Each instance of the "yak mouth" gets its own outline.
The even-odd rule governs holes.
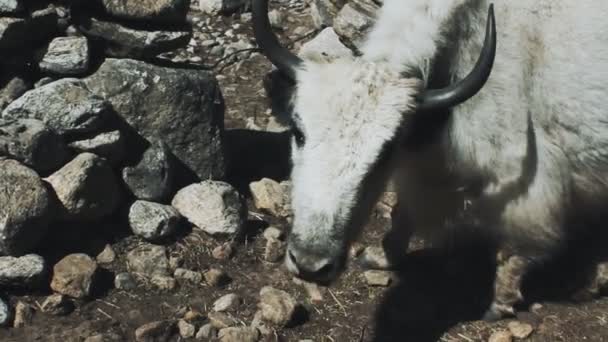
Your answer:
[[[347,261],[347,253],[341,253],[338,258],[332,259],[332,263],[324,266],[314,272],[307,271],[296,266],[294,259],[290,252],[287,250],[285,257],[284,264],[288,271],[297,278],[304,281],[326,287],[331,286],[337,282],[346,269]]]

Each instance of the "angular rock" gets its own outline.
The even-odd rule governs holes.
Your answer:
[[[45,72],[62,75],[77,75],[85,73],[88,69],[90,56],[88,41],[86,37],[72,36],[74,37],[58,37],[52,40],[49,45],[45,54],[39,64],[40,69]]]
[[[171,153],[168,146],[161,140],[155,140],[143,154],[141,160],[134,166],[125,167],[122,172],[122,177],[129,190],[139,199],[151,201],[160,201],[164,199],[174,191],[173,187],[174,183],[175,165],[171,162]]]
[[[21,301],[18,301],[15,307],[15,312],[13,324],[13,328],[18,328],[23,327],[27,325],[30,325],[35,311],[32,306]]]
[[[203,277],[201,273],[199,272],[194,271],[181,268],[177,268],[174,273],[174,277],[178,280],[192,282],[190,283],[197,284],[201,282]]]
[[[23,10],[23,6],[22,1],[18,0],[0,0],[0,14],[16,14],[22,11]]]
[[[116,180],[115,174],[106,161],[102,158],[90,153],[82,153],[56,172],[51,175],[47,179],[55,191],[62,205],[64,218],[70,220],[96,220],[112,214],[117,208],[121,200],[121,192]]]
[[[290,294],[282,290],[276,289],[269,286],[264,286],[260,292],[260,300],[258,306],[262,313],[262,317],[264,320],[279,326],[285,326],[293,320],[298,304]]]
[[[132,273],[141,275],[149,278],[153,276],[169,276],[169,265],[165,247],[148,244],[143,244],[128,252],[127,257],[127,269]]]
[[[33,254],[29,254],[20,257],[0,256],[0,287],[32,287],[39,284],[45,275],[46,267],[44,259],[40,256]]]
[[[135,279],[131,274],[127,272],[123,272],[116,275],[114,280],[114,284],[115,288],[125,290],[129,290],[133,289],[137,287],[137,284]]]
[[[126,144],[122,133],[118,130],[101,133],[89,139],[75,141],[70,143],[68,146],[78,153],[90,152],[106,159],[112,164],[116,164],[122,161],[126,154]]]
[[[172,206],[174,207],[195,226],[210,234],[233,234],[238,232],[241,228],[246,218],[247,210],[239,193],[230,185],[224,182],[207,180],[200,183],[190,185],[180,190],[175,196],[172,201]]]
[[[340,57],[352,56],[352,51],[340,42],[338,35],[335,32],[333,28],[329,27],[319,33],[316,37],[302,45],[299,51],[298,55],[303,58],[330,61]]]
[[[218,335],[220,342],[258,342],[260,335],[259,331],[255,328],[249,327],[230,327],[219,330]]]
[[[137,21],[167,23],[175,23],[180,24],[185,22],[190,0],[102,0],[101,2],[104,9],[108,14],[118,18]]]
[[[373,286],[386,286],[390,285],[392,278],[391,273],[386,271],[376,270],[369,270],[364,272],[364,277],[368,285]]]
[[[280,217],[288,216],[291,210],[290,206],[289,193],[288,188],[273,180],[268,178],[264,178],[259,181],[250,183],[249,187],[253,197],[254,203],[257,209],[263,210],[275,216]]]
[[[166,321],[158,321],[145,324],[136,329],[135,334],[135,339],[137,342],[164,341],[168,341],[170,337],[174,334],[175,330],[175,322],[168,320]]]
[[[32,13],[31,18],[0,18],[0,51],[10,51],[14,54],[22,53],[25,51],[31,51],[33,47],[38,46],[56,33],[58,29],[57,24],[58,17],[56,11],[52,8],[48,8]],[[6,57],[0,54],[0,60]]]
[[[46,233],[52,214],[54,203],[46,185],[34,171],[13,160],[0,160],[0,218],[0,254],[11,255],[17,255],[22,254],[35,247]]]
[[[58,169],[69,157],[69,152],[62,139],[53,131],[47,128],[43,121],[32,119],[0,119],[0,155],[17,160],[39,172],[44,173]]]
[[[278,240],[282,240],[284,237],[283,231],[273,226],[269,226],[271,227],[266,228],[263,233],[263,237],[267,240],[274,239]]]
[[[204,71],[173,69],[154,66],[141,62],[125,59],[107,59],[95,74],[86,79],[86,83],[92,91],[103,96],[112,104],[114,108],[137,132],[151,141],[160,138],[168,145],[173,155],[201,179],[222,179],[225,174],[225,167],[222,138],[223,126],[224,103],[217,81],[211,73]]]
[[[31,88],[31,84],[22,77],[18,76],[9,76],[7,75],[1,79],[0,84],[0,110],[3,110],[7,106],[13,101],[18,98]]]
[[[115,259],[116,258],[116,254],[112,248],[110,244],[106,244],[104,248],[96,257],[96,261],[101,264],[108,264],[112,263]]]
[[[109,103],[90,92],[82,81],[72,78],[65,78],[47,84],[29,91],[6,107],[2,113],[2,117],[6,119],[30,118],[40,120],[60,135],[86,133],[93,132],[101,128],[111,108]]]
[[[207,323],[202,326],[198,331],[194,337],[198,340],[211,340],[216,338],[217,336],[217,330],[211,323]]]
[[[93,282],[95,278],[97,270],[97,265],[95,261],[86,254],[77,253],[68,255],[59,261],[53,268],[53,278],[51,283],[51,287],[55,292],[75,298],[83,298],[88,297],[91,293]]]
[[[177,324],[178,329],[179,333],[182,338],[190,338],[194,336],[196,331],[196,327],[192,324],[191,324],[184,320],[179,320]]]
[[[355,47],[360,48],[364,38],[374,24],[376,14],[379,8],[379,6],[372,1],[360,0],[362,1],[352,1],[343,6],[333,21],[333,26],[336,33],[347,41],[354,45]]]
[[[154,57],[164,52],[172,51],[187,46],[192,36],[192,32],[186,31],[149,31],[130,28],[114,22],[109,22],[92,19],[85,24],[79,26],[79,28],[84,34],[93,39],[101,39],[106,42],[105,53],[109,56],[113,57],[142,59]]]
[[[54,294],[47,297],[42,304],[41,307],[42,312],[57,316],[61,316],[66,315],[73,311],[74,307],[73,303],[68,300],[67,297],[61,294]]]
[[[213,304],[213,310],[217,312],[227,311],[235,309],[240,303],[241,299],[237,294],[231,293],[223,296],[217,299]]]
[[[0,296],[0,327],[7,325],[10,319],[10,309],[7,302],[2,298]]]
[[[360,257],[361,261],[367,268],[384,269],[388,268],[389,264],[385,251],[382,247],[371,246],[365,248],[362,253]]]
[[[167,237],[173,234],[176,230],[180,221],[180,216],[177,210],[170,206],[140,200],[133,203],[129,210],[129,223],[132,230],[135,234],[149,240],[156,240]]]

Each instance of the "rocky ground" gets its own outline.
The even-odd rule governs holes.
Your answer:
[[[0,271],[0,341],[282,341],[586,341],[608,341],[608,298],[584,295],[578,282],[559,292],[582,272],[580,264],[570,259],[533,277],[526,293],[529,302],[516,317],[493,323],[478,320],[489,302],[495,265],[488,253],[474,242],[462,243],[443,251],[425,247],[424,241],[413,241],[410,258],[395,272],[364,270],[357,261],[364,256],[379,263],[385,262],[378,246],[391,218],[392,194],[387,192],[376,209],[360,244],[353,247],[351,264],[341,280],[327,289],[292,278],[281,264],[290,219],[286,129],[272,118],[263,81],[272,66],[253,47],[250,12],[223,7],[227,14],[216,14],[217,1],[201,1],[207,5],[191,4],[187,15],[194,28],[188,43],[168,48],[106,45],[106,56],[130,57],[183,71],[170,86],[182,91],[193,84],[204,85],[202,92],[212,98],[213,81],[187,70],[209,70],[216,76],[225,104],[223,143],[227,155],[219,157],[213,149],[216,123],[192,121],[189,115],[172,119],[185,124],[177,128],[154,109],[168,102],[186,112],[196,105],[168,96],[163,89],[139,88],[138,77],[173,79],[170,71],[125,60],[106,60],[95,73],[86,73],[84,63],[54,63],[51,53],[39,67],[83,77],[83,81],[55,81],[50,90],[38,87],[37,92],[1,97],[4,121],[0,123],[0,149],[0,175],[11,175],[0,186],[0,215],[9,223],[0,223]],[[271,2],[273,20],[284,42],[296,50],[319,34],[319,23],[329,24],[345,1],[314,1],[310,3],[295,0]],[[163,128],[164,137],[136,147],[138,158],[118,154],[126,129],[119,123],[91,137],[99,113],[107,112],[108,101],[140,135]],[[76,116],[64,120],[43,116],[16,124],[7,117],[54,110],[48,103],[69,106],[70,94],[87,104],[86,110],[72,112]],[[333,23],[341,37],[353,32],[345,15],[362,28],[373,2],[353,1]],[[348,53],[332,31],[324,31],[311,50],[337,54]],[[226,182],[210,180],[189,184],[186,172],[171,165],[176,157],[203,179],[225,178]],[[183,142],[205,145],[201,158],[182,158]],[[196,141],[171,132],[186,128],[203,131],[208,140]],[[130,93],[105,94],[114,84],[129,84]],[[34,146],[20,150],[6,142],[16,136]],[[86,26],[90,37],[105,32],[99,23]],[[160,114],[150,123],[138,117],[138,111]],[[160,41],[183,40],[184,33],[172,33]],[[350,35],[344,42],[356,48],[356,36]],[[49,235],[30,228],[49,225]],[[216,166],[225,162],[227,166],[225,173]],[[38,98],[54,99],[38,105]],[[135,69],[139,73],[133,78],[127,77]],[[115,79],[115,70],[126,76]]]

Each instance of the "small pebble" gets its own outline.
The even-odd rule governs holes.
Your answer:
[[[221,312],[235,309],[240,303],[241,301],[240,297],[236,294],[232,293],[225,295],[216,300],[213,305],[213,310],[217,312]]]
[[[390,285],[392,278],[390,272],[377,270],[369,270],[364,272],[364,276],[366,281],[368,285],[375,286],[386,286]]]
[[[127,290],[131,290],[137,287],[137,283],[133,275],[127,272],[123,272],[116,275],[114,281],[114,285],[116,289]]]

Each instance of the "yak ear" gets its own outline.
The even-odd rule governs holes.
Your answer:
[[[272,113],[279,123],[286,126],[290,126],[292,121],[293,111],[293,98],[296,86],[294,82],[277,69],[275,69],[267,74],[264,79],[264,86],[266,94],[269,99]]]

